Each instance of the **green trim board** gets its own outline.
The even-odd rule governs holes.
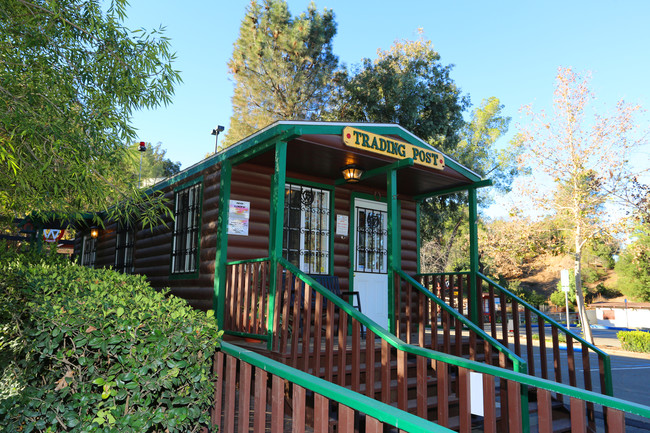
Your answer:
[[[231,161],[224,161],[221,168],[216,235],[215,269],[214,274],[214,292],[213,301],[215,316],[219,329],[223,329],[224,323],[226,283],[227,279],[226,270],[228,237],[228,226],[230,191],[232,168]]]
[[[147,189],[145,193],[151,193],[165,188],[181,181],[207,168],[230,158],[236,158],[235,163],[240,163],[273,146],[276,141],[288,141],[299,136],[312,134],[327,135],[341,135],[345,126],[353,126],[375,134],[397,136],[416,146],[426,149],[437,150],[402,127],[394,124],[381,124],[359,123],[288,121],[278,121],[225,149],[218,153]],[[473,182],[481,181],[480,176],[455,161],[443,153],[448,167],[463,175]]]
[[[197,247],[195,259],[196,269],[192,272],[173,272],[173,262],[174,248],[173,244],[174,228],[172,231],[172,243],[170,255],[169,280],[175,280],[198,279],[200,272],[200,257],[202,233],[203,221],[203,205],[204,181],[203,174],[192,180],[177,186],[173,189],[174,197],[174,210],[176,205],[177,194],[182,191],[200,184],[199,193],[199,201],[198,205],[199,213],[198,219],[199,221],[199,225],[197,233]]]
[[[466,191],[470,189],[474,189],[493,186],[493,181],[490,179],[486,179],[471,184],[463,185],[455,187],[433,192],[420,195],[414,196],[414,200],[421,201],[433,197],[450,194],[458,192]]]
[[[275,143],[274,172],[272,179],[270,203],[270,210],[269,255],[271,260],[270,275],[277,276],[278,259],[282,257],[282,240],[284,213],[284,201],[285,199],[284,190],[286,183],[286,169],[287,143],[283,141],[279,141]],[[267,330],[268,334],[267,345],[267,349],[270,350],[272,346],[274,333],[273,322],[275,303],[275,297],[277,293],[277,278],[272,277],[270,283],[269,307],[267,319]]]
[[[472,321],[477,324],[479,323],[479,315],[481,310],[482,294],[478,292],[481,289],[477,283],[477,278],[479,270],[478,226],[478,214],[477,191],[475,187],[468,190],[469,224],[469,235],[470,275],[470,309],[469,313]]]

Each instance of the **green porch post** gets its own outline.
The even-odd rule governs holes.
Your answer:
[[[401,268],[400,245],[400,231],[396,188],[397,176],[397,171],[393,169],[387,172],[387,213],[388,217],[387,226],[387,254],[388,288],[388,309],[389,331],[396,336],[395,305],[395,292],[397,288],[395,287],[394,268]]]
[[[217,223],[216,238],[216,247],[214,279],[214,290],[213,307],[219,329],[223,330],[224,324],[225,302],[225,290],[227,277],[226,272],[227,251],[228,237],[228,221],[232,164],[230,160],[226,159],[222,164],[220,176],[220,182]]]
[[[422,272],[421,269],[421,202],[417,200],[416,205],[416,264],[416,271],[418,274]]]
[[[469,206],[469,225],[470,247],[470,292],[469,296],[471,308],[470,311],[470,320],[474,323],[478,325],[482,299],[481,294],[481,288],[477,283],[477,276],[479,269],[478,229],[477,194],[477,189],[471,186],[468,190]]]
[[[267,341],[267,346],[270,351],[273,341],[273,324],[275,301],[275,296],[277,292],[277,286],[278,260],[282,255],[282,246],[284,219],[284,208],[285,196],[284,191],[286,180],[286,167],[287,143],[283,141],[276,143],[275,154],[275,169],[271,186],[270,209],[269,256],[271,260],[270,279],[270,291],[268,307],[267,324],[267,332],[269,337]]]

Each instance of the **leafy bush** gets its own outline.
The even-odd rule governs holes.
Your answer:
[[[643,352],[650,353],[650,333],[642,331],[621,331],[617,333],[617,337],[621,343],[622,349],[630,351],[639,352]]]
[[[0,404],[0,423],[7,431],[136,432],[193,432],[209,424],[209,412],[214,390],[211,372],[212,358],[220,337],[212,314],[194,310],[183,300],[153,290],[141,276],[127,276],[108,270],[94,270],[72,265],[25,265],[17,261],[0,264],[0,288],[12,295],[1,300],[0,310],[8,330],[5,336],[12,346],[0,345],[5,364],[11,364],[20,374],[14,383],[21,393],[7,392]]]
[[[650,301],[650,224],[646,224],[637,228],[634,234],[635,240],[625,248],[618,261],[615,268],[619,276],[618,285],[618,289],[628,297],[636,301],[642,302],[646,302]]]

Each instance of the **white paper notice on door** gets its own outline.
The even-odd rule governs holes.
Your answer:
[[[248,236],[249,230],[250,206],[250,202],[244,201],[230,200],[229,204],[228,227],[228,235],[237,235]]]

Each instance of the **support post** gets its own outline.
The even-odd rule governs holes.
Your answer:
[[[479,324],[479,315],[482,310],[482,305],[481,288],[478,283],[479,261],[478,234],[477,188],[468,188],[469,219],[470,253],[470,272],[471,274],[469,300],[471,308],[470,311],[470,320],[477,325]]]
[[[220,183],[217,220],[216,239],[215,269],[214,274],[214,289],[213,306],[218,328],[222,331],[224,326],[225,302],[225,292],[227,276],[226,272],[228,233],[228,221],[232,167],[231,161],[227,159],[222,162],[220,177]]]
[[[395,286],[395,275],[394,268],[401,268],[400,245],[400,232],[398,207],[397,198],[397,174],[396,170],[390,170],[387,174],[387,214],[388,218],[387,225],[387,260],[388,282],[388,315],[389,331],[396,336],[395,303],[396,290],[400,288]]]
[[[417,200],[416,205],[416,254],[417,252],[416,259],[416,271],[419,275],[422,271],[421,270],[421,202]]]
[[[274,173],[271,186],[270,209],[269,257],[271,261],[270,266],[270,290],[268,306],[267,323],[267,349],[272,349],[274,331],[273,326],[275,303],[277,288],[278,259],[282,256],[282,245],[284,221],[284,216],[285,196],[284,191],[286,180],[286,167],[287,143],[283,141],[276,143],[275,152]]]

